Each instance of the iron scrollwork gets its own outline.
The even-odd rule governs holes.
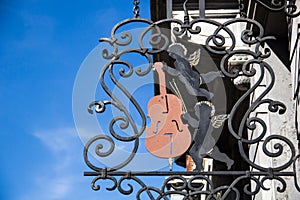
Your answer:
[[[255,195],[261,190],[268,190],[264,183],[268,180],[276,180],[282,184],[277,190],[281,192],[285,191],[287,186],[283,176],[290,176],[295,178],[295,184],[300,193],[299,183],[297,181],[297,163],[299,159],[293,144],[289,139],[283,136],[273,134],[266,137],[267,125],[261,118],[250,116],[261,105],[268,105],[269,112],[284,114],[287,107],[282,103],[265,97],[273,87],[275,80],[275,75],[271,66],[264,60],[271,55],[271,50],[264,46],[266,41],[274,38],[264,36],[263,27],[256,21],[245,18],[232,19],[222,24],[209,19],[198,19],[181,21],[176,19],[166,19],[155,22],[140,18],[133,18],[122,21],[112,29],[111,38],[101,38],[100,41],[111,45],[111,51],[104,49],[101,56],[109,61],[103,68],[100,77],[101,88],[108,94],[110,100],[95,101],[90,103],[88,110],[91,114],[94,112],[101,113],[105,112],[107,106],[115,107],[122,115],[112,118],[109,125],[109,134],[95,136],[87,143],[84,149],[84,160],[92,172],[85,172],[85,176],[95,176],[91,183],[93,191],[101,188],[97,183],[104,179],[112,184],[105,189],[111,191],[116,190],[125,195],[135,194],[136,199],[140,199],[144,194],[150,199],[160,199],[167,200],[171,194],[181,195],[185,199],[191,199],[196,196],[204,196],[208,199],[224,199],[233,192],[238,200],[241,193],[236,187],[243,179],[251,180],[252,188],[249,184],[244,186],[244,192],[249,195]],[[259,78],[236,103],[230,112],[228,122],[229,132],[238,140],[239,151],[243,159],[255,170],[247,171],[215,171],[211,172],[201,171],[186,172],[168,171],[126,172],[121,169],[131,162],[141,145],[140,138],[146,127],[146,116],[139,103],[131,93],[120,83],[115,74],[115,67],[121,65],[118,76],[125,80],[135,74],[142,77],[148,74],[152,68],[152,56],[166,50],[172,44],[168,36],[164,34],[159,27],[166,24],[178,24],[171,32],[178,37],[187,34],[199,34],[203,23],[215,27],[214,32],[207,38],[205,46],[209,52],[223,56],[220,67],[222,72],[226,77],[233,78],[240,76],[254,77],[259,72]],[[91,163],[88,152],[94,152],[97,157],[109,157],[115,149],[115,140],[124,143],[133,143],[134,147],[128,158],[115,166],[99,167]],[[291,153],[286,162],[277,167],[261,166],[248,158],[243,145],[249,145],[261,142],[263,138],[262,152],[269,158],[283,156],[284,148],[289,148]],[[265,89],[248,108],[237,129],[232,125],[239,108],[244,100],[252,94],[263,80],[265,73],[271,77],[271,81]],[[139,115],[142,125],[138,126],[129,110],[108,87],[104,80],[107,73],[117,88],[119,88],[134,107]],[[257,27],[259,31],[255,34],[250,30],[244,30],[241,34],[241,40],[244,44],[255,47],[253,51],[249,49],[236,49],[236,37],[229,27],[237,23],[247,23]],[[131,44],[133,35],[129,32],[121,33],[121,38],[116,37],[117,31],[126,25],[133,23],[141,23],[147,26],[139,35],[138,48],[125,48]],[[241,71],[228,71],[228,61],[233,55],[245,54],[251,58],[243,64]],[[135,67],[122,56],[134,53],[147,61],[147,67],[144,69]],[[233,176],[239,176],[231,184],[217,187],[211,182],[210,176]],[[147,185],[142,179],[143,176],[168,176],[160,187]],[[243,138],[244,129],[251,131],[258,129],[258,125],[262,129],[256,138]],[[132,135],[125,136],[117,132],[117,130],[132,129]],[[109,145],[108,149],[104,151],[104,144],[100,141],[106,141]],[[231,41],[229,46],[225,47],[226,40]],[[144,45],[147,40],[151,48]],[[133,181],[124,187],[126,181]],[[293,170],[285,171],[293,165]],[[151,33],[150,38],[146,37],[147,33]],[[174,180],[181,184],[174,185]],[[271,150],[267,146],[272,143]],[[280,5],[273,1],[274,6]],[[284,4],[279,9],[288,5]],[[274,145],[271,141],[276,141]],[[154,46],[160,48],[152,48]]]
[[[268,2],[266,2],[262,0],[256,0],[254,1],[268,10],[274,12],[284,11],[287,16],[290,17],[296,17],[300,15],[300,12],[298,11],[297,10],[297,6],[295,5],[295,1],[285,0],[272,0]]]

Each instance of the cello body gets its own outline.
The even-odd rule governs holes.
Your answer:
[[[162,69],[164,63],[158,62],[154,63],[154,67],[159,77],[160,91],[160,95],[154,96],[148,103],[148,116],[151,120],[151,125],[148,127],[146,127],[146,139],[145,144],[148,151],[152,154],[158,157],[165,158],[171,158],[179,156],[183,154],[187,151],[190,146],[191,142],[191,135],[188,128],[188,125],[182,123],[181,115],[183,114],[182,107],[182,101],[175,95],[166,93],[165,81],[165,77],[164,73]]]

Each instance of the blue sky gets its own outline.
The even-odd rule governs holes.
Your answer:
[[[0,5],[0,100],[1,106],[0,119],[1,123],[0,130],[1,141],[0,186],[0,199],[19,200],[36,200],[117,199],[127,199],[117,195],[116,192],[94,192],[90,187],[91,177],[83,177],[83,171],[89,170],[82,158],[83,145],[77,134],[72,115],[72,91],[77,72],[82,62],[92,49],[97,46],[99,37],[109,37],[111,28],[118,22],[127,18],[133,17],[131,0],[91,0],[87,1],[27,0],[1,0]],[[141,17],[149,18],[149,1],[141,1]]]

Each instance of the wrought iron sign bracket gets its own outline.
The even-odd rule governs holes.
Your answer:
[[[266,134],[268,127],[262,118],[252,115],[259,106],[267,105],[268,111],[280,115],[285,113],[287,107],[282,103],[266,97],[273,87],[275,80],[275,74],[272,68],[265,60],[271,56],[271,50],[262,44],[273,37],[265,37],[263,27],[256,21],[245,18],[238,18],[222,23],[208,19],[200,18],[190,21],[185,17],[183,22],[176,19],[165,19],[155,22],[139,17],[138,9],[134,9],[135,13],[135,18],[124,20],[113,27],[110,38],[101,38],[100,42],[106,43],[112,48],[102,50],[102,57],[108,61],[103,67],[100,76],[100,87],[108,95],[109,99],[91,102],[87,109],[90,114],[104,113],[108,106],[116,108],[121,114],[112,118],[109,124],[109,132],[97,135],[89,140],[84,148],[84,160],[91,171],[84,172],[84,176],[94,177],[91,184],[93,190],[100,190],[101,186],[97,184],[99,180],[106,180],[112,182],[112,186],[105,188],[110,191],[116,190],[125,195],[135,194],[136,199],[140,199],[142,195],[146,195],[149,199],[168,199],[171,194],[181,195],[184,199],[191,199],[195,196],[203,195],[207,199],[223,199],[233,194],[238,198],[242,192],[235,188],[243,180],[249,180],[253,186],[245,185],[243,192],[250,196],[255,195],[262,190],[268,190],[266,184],[267,180],[277,180],[280,184],[276,192],[282,192],[286,190],[287,184],[284,177],[292,177],[296,188],[300,193],[298,168],[299,156],[293,143],[290,139],[277,133]],[[242,76],[251,78],[260,74],[256,81],[237,101],[231,110],[224,116],[223,121],[228,128],[230,134],[236,139],[240,155],[249,166],[251,170],[242,171],[205,171],[201,170],[188,172],[178,171],[122,171],[134,158],[141,147],[145,145],[140,138],[147,129],[146,114],[137,100],[117,78],[125,80],[134,75],[141,77],[153,72],[153,63],[152,56],[164,52],[169,52],[173,43],[160,27],[164,24],[176,24],[177,27],[169,31],[178,38],[188,33],[192,35],[200,34],[203,24],[214,27],[213,33],[206,38],[205,48],[209,53],[222,56],[220,64],[221,75],[228,78],[233,79]],[[125,160],[113,166],[100,167],[93,163],[91,153],[100,158],[108,158],[116,149],[117,142],[126,144],[129,142],[133,143],[133,149]],[[245,145],[257,145],[260,144],[261,150],[266,157],[270,159],[281,157],[288,148],[290,153],[283,163],[278,164],[278,166],[263,166],[251,159],[245,149]],[[263,80],[266,73],[271,80],[262,93],[249,106],[240,121],[238,128],[233,125],[240,108]],[[229,27],[237,23],[245,23],[250,24],[258,29],[258,35],[253,35],[252,30],[242,30],[240,41],[253,48],[247,49],[236,49],[236,36]],[[109,77],[111,82],[123,93],[122,98],[126,97],[138,114],[139,121],[142,125],[137,125],[137,119],[132,117],[129,109],[108,86],[104,77]],[[118,37],[118,31],[126,25],[140,23],[145,27],[137,36],[125,31]],[[229,71],[229,60],[236,55],[246,55],[247,59],[238,70]],[[136,68],[123,57],[131,53],[146,60],[148,66]],[[214,186],[211,176],[236,176],[235,180],[231,183],[220,186]],[[154,176],[167,177],[160,186],[146,185],[143,180],[143,176]],[[201,102],[197,104],[199,109],[209,108],[209,118],[214,117],[212,106],[208,103]],[[272,1],[277,10],[289,8],[294,9],[293,5],[281,5]],[[253,138],[248,138],[244,136],[245,131],[257,131],[257,136]],[[130,135],[124,136],[117,131],[129,129],[133,130]],[[138,38],[138,47],[131,46],[133,36]],[[208,187],[194,187],[193,183],[204,182]],[[134,182],[140,188],[135,188],[131,183],[124,187],[125,180]],[[171,183],[176,179],[182,182],[180,186]],[[181,70],[176,67],[175,71],[168,71],[172,73],[176,73]],[[175,86],[174,95],[180,96]],[[230,40],[230,46],[225,46],[226,40]],[[122,66],[117,75],[115,68]],[[291,17],[299,14],[286,13]],[[201,77],[205,81],[204,75],[197,79],[201,83]],[[105,151],[103,142],[109,146]],[[198,74],[189,74],[191,79]],[[167,186],[171,186],[171,190],[167,190]],[[267,9],[274,9],[266,5]],[[191,121],[188,126],[193,126]],[[265,4],[257,0],[261,5]],[[145,43],[150,44],[149,48]],[[199,90],[194,92],[204,92]],[[163,69],[167,71],[168,67]]]

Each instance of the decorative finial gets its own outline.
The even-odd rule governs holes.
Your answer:
[[[187,4],[188,0],[186,0],[183,5],[184,13],[185,13],[184,20],[184,24],[189,24],[189,15],[186,4]]]

